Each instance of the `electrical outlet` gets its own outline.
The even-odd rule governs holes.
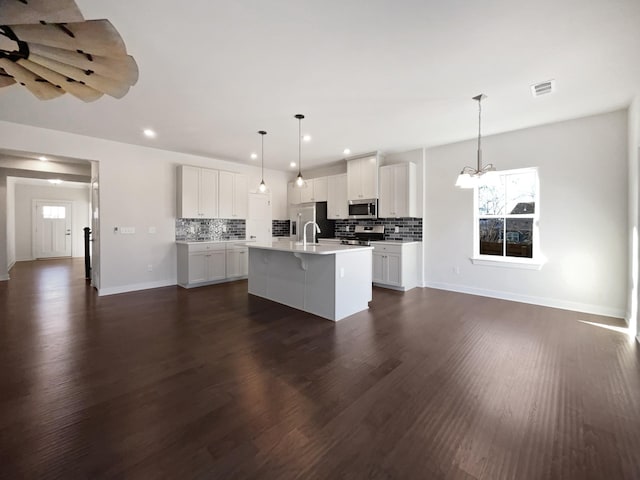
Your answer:
[[[460,273],[460,268],[457,266],[453,267],[453,270],[456,275],[459,275]]]
[[[148,272],[152,272],[153,270],[153,266],[152,264],[148,264],[147,269]]]
[[[222,229],[223,233],[227,233],[227,226],[226,224],[222,226]]]
[[[399,230],[399,226],[395,226],[394,231],[394,233],[399,233],[400,229]]]
[[[152,227],[148,227],[148,233],[151,234],[156,234],[157,232],[157,228],[153,226]]]
[[[348,224],[346,227],[346,231],[345,229],[346,232],[350,232],[350,227]]]

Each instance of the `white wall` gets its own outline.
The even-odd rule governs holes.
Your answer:
[[[250,189],[256,190],[260,180],[260,171],[258,167],[99,139],[0,121],[0,147],[8,149],[99,161],[101,225],[100,252],[101,266],[100,277],[100,294],[106,294],[176,284],[175,218],[176,212],[176,165],[186,164],[246,173],[249,178]],[[273,218],[286,218],[286,181],[288,174],[279,171],[265,170],[265,180],[272,193]],[[136,228],[136,235],[113,234],[115,226],[131,226]],[[0,236],[0,249],[6,249],[4,236]],[[157,234],[147,233],[150,226],[156,227]],[[147,265],[153,265],[153,270],[149,273]]]
[[[628,155],[629,191],[628,242],[629,262],[627,310],[627,321],[632,331],[638,334],[639,323],[638,307],[640,303],[640,289],[638,285],[640,276],[640,268],[639,264],[640,254],[640,163],[640,97],[636,97],[630,106],[628,112]]]
[[[8,201],[7,188],[7,174],[0,168],[0,239],[7,239],[7,228],[8,224],[7,219],[7,205]],[[8,270],[8,259],[7,255],[8,251],[6,241],[0,240],[0,281],[5,281],[9,279]]]
[[[618,111],[605,114],[487,137],[482,141],[485,163],[493,163],[501,170],[539,166],[540,188],[540,232],[542,252],[549,259],[540,271],[476,265],[471,264],[473,229],[473,191],[454,188],[455,178],[463,166],[475,164],[476,141],[468,141],[431,149],[426,153],[425,278],[428,286],[619,317],[623,317],[626,311],[628,182],[627,177],[627,111]]]
[[[19,181],[15,185],[15,244],[16,261],[23,261],[33,260],[32,226],[33,212],[32,208],[33,200],[63,200],[72,202],[72,257],[84,257],[84,234],[82,229],[90,226],[88,222],[89,214],[89,188],[66,188],[62,186],[55,186],[23,184]]]
[[[7,182],[7,209],[6,213],[7,219],[7,257],[8,269],[11,269],[16,260],[16,248],[15,225],[15,179],[12,177],[8,177]]]

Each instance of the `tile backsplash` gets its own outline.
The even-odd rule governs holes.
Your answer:
[[[244,219],[240,220],[234,219],[190,219],[178,218],[176,221],[176,241],[190,241],[211,240],[213,241],[231,239],[229,240],[246,239],[246,224]],[[224,231],[226,226],[226,232]]]
[[[364,220],[335,220],[335,237],[348,238],[354,237],[354,230],[356,225],[384,225],[385,229],[385,240],[407,240],[422,241],[422,218],[414,218],[409,217],[405,218],[395,218],[383,219],[383,218]],[[395,234],[395,227],[399,227],[399,232]],[[346,230],[348,225],[349,231]]]
[[[290,220],[272,220],[272,237],[284,237],[290,235]]]

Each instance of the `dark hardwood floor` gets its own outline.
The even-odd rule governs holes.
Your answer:
[[[336,323],[247,295],[245,281],[190,290],[173,287],[99,298],[84,282],[82,259],[18,263],[11,271],[11,282],[0,282],[0,479],[46,478],[207,479],[247,478],[266,479],[640,479],[640,357],[637,344],[624,335],[582,321],[622,327],[624,322],[590,315],[428,289],[415,289],[405,294],[376,288],[370,310]]]

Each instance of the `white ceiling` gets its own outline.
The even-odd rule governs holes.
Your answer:
[[[192,0],[184,3],[173,0],[77,0],[86,19],[107,18],[113,22],[140,66],[140,80],[122,100],[104,98],[88,105],[68,95],[43,103],[18,86],[0,89],[0,119],[154,147],[249,163],[250,152],[259,151],[259,129],[268,130],[265,140],[265,166],[285,170],[297,159],[297,122],[292,115],[304,113],[303,132],[313,135],[312,141],[303,145],[303,169],[339,159],[347,146],[355,153],[376,150],[391,152],[441,144],[474,137],[477,129],[477,105],[470,97],[482,92],[489,96],[483,104],[483,133],[490,134],[622,108],[640,91],[640,1],[636,0],[496,0],[471,2],[467,0],[375,0],[363,1],[327,0]],[[557,94],[533,99],[529,85],[554,78],[557,82]],[[158,131],[158,139],[148,140],[140,134],[148,126]]]

